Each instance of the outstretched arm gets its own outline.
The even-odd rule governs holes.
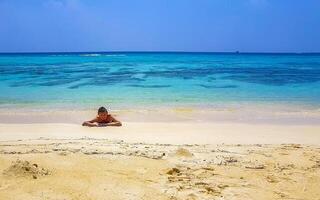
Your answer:
[[[110,116],[112,121],[111,122],[106,125],[108,126],[122,126],[122,123],[112,116]]]
[[[99,126],[98,125],[96,118],[95,119],[88,121],[83,122],[82,126],[95,127]]]

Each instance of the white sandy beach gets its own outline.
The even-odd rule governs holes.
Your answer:
[[[0,124],[1,141],[24,139],[36,139],[41,138],[58,139],[83,138],[85,137],[99,139],[112,139],[123,140],[127,142],[167,143],[172,144],[219,144],[223,143],[228,144],[281,144],[286,143],[309,144],[320,145],[320,125],[284,125],[262,124],[226,123],[196,123],[182,122],[166,123],[162,122],[152,123],[130,122],[124,122],[122,127],[116,127],[94,128],[85,127],[75,124],[48,123],[44,124]]]
[[[124,122],[122,127],[89,128],[74,124],[0,124],[0,131],[0,199],[75,199],[79,200],[122,199],[238,199],[242,200],[255,199],[259,200],[280,199],[297,199],[312,200],[319,199],[320,169],[320,126],[312,125],[287,125],[224,123],[186,123],[182,122],[166,123],[156,123]]]

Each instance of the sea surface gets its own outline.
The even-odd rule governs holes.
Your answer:
[[[43,108],[47,109],[62,108],[80,109],[97,107],[103,105],[119,108],[123,107],[190,106],[209,107],[235,105],[288,105],[299,108],[320,109],[320,54],[285,54],[233,53],[201,53],[147,52],[118,52],[88,53],[49,53],[15,54],[0,54],[0,108]]]

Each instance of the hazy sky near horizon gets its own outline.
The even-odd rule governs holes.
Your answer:
[[[219,51],[268,52],[320,52],[320,0],[315,0],[0,0],[0,52],[43,52],[60,51],[64,52],[73,51]]]

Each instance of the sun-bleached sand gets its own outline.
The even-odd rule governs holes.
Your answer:
[[[176,122],[172,123],[168,122],[143,123],[139,122],[124,122],[122,127],[89,128],[74,124],[61,124],[57,123],[47,124],[0,124],[1,141],[23,139],[52,138],[65,139],[86,137],[100,139],[113,139],[124,140],[128,142],[168,143],[175,144],[219,144],[223,143],[230,144],[278,144],[287,143],[310,144],[320,144],[320,125],[283,125],[261,124],[227,123],[196,123]]]
[[[244,200],[257,199],[261,200],[278,199],[296,199],[315,200],[319,199],[320,171],[320,127],[316,125],[282,125],[260,124],[224,123],[208,123],[160,122],[154,123],[124,122],[122,127],[91,128],[73,124],[0,124],[0,199],[75,199],[79,200],[122,199],[236,199]]]

